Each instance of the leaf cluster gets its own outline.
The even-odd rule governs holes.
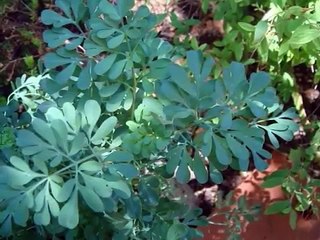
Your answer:
[[[316,154],[319,150],[319,128],[314,134],[310,147],[303,149],[304,148],[292,149],[290,152],[289,159],[292,167],[288,169],[277,170],[265,178],[262,186],[266,188],[271,188],[279,185],[287,196],[285,200],[277,201],[269,205],[265,211],[265,214],[271,214],[280,213],[289,214],[289,222],[292,229],[296,228],[298,214],[299,214],[309,211],[317,216],[319,215],[319,210],[318,206],[320,199],[318,191],[320,184],[317,173],[312,172],[317,168],[318,162],[316,158]]]

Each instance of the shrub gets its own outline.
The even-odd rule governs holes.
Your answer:
[[[280,201],[276,201],[269,205],[265,211],[265,214],[273,214],[280,213],[289,214],[289,222],[292,229],[296,228],[298,213],[303,214],[308,217],[313,214],[319,216],[319,207],[320,198],[318,189],[320,184],[318,171],[313,169],[312,165],[318,165],[320,161],[316,158],[319,153],[320,137],[320,125],[318,122],[316,129],[309,146],[305,148],[291,149],[289,156],[289,159],[291,163],[291,167],[288,169],[282,169],[274,172],[265,178],[262,187],[269,188],[277,186],[281,186],[286,196],[286,199]]]
[[[133,6],[133,0],[119,0],[116,5],[103,0],[56,0],[57,11],[43,10],[41,18],[43,23],[51,27],[43,33],[44,40],[52,50],[43,58],[45,70],[40,76],[28,78],[24,75],[18,82],[18,87],[8,99],[8,105],[2,108],[1,123],[7,140],[2,142],[3,161],[0,169],[1,197],[0,232],[2,236],[23,237],[31,231],[19,229],[29,226],[44,237],[55,237],[97,239],[192,239],[202,235],[195,227],[206,224],[200,209],[194,209],[170,197],[168,178],[173,178],[182,183],[188,182],[192,171],[200,184],[210,180],[216,183],[222,183],[222,171],[229,166],[239,170],[247,170],[251,158],[257,170],[264,170],[271,155],[264,147],[267,137],[275,148],[279,146],[278,138],[289,141],[298,127],[293,120],[296,116],[292,109],[284,110],[270,84],[269,75],[264,72],[252,73],[248,82],[243,64],[233,62],[224,69],[221,78],[211,79],[215,61],[211,58],[204,58],[200,51],[187,51],[179,55],[174,46],[158,38],[152,30],[159,20],[144,5],[134,12],[130,10]]]

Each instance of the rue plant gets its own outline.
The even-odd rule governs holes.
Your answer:
[[[252,73],[247,81],[244,65],[234,62],[224,69],[221,78],[212,79],[214,64],[213,58],[204,58],[199,51],[177,52],[174,46],[156,36],[152,29],[161,20],[144,6],[132,11],[134,0],[119,0],[113,3],[103,0],[56,0],[56,10],[43,10],[41,17],[42,22],[50,28],[44,31],[43,39],[53,51],[46,54],[43,60],[45,69],[40,76],[28,78],[24,76],[17,81],[17,87],[9,97],[7,106],[1,108],[2,139],[2,160],[0,170],[0,232],[3,237],[21,238],[35,234],[45,238],[62,239],[192,239],[203,236],[196,227],[207,224],[200,211],[169,197],[168,179],[173,178],[182,183],[188,182],[192,171],[199,183],[212,181],[218,184],[222,182],[222,171],[230,166],[241,171],[246,171],[251,160],[259,171],[267,167],[266,159],[271,158],[271,153],[263,148],[267,138],[275,148],[279,146],[278,138],[290,141],[298,126],[293,120],[296,116],[292,109],[284,110],[270,84],[269,75],[264,72]]]

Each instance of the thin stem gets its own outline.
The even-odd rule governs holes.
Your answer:
[[[227,223],[223,223],[217,222],[209,221],[209,224],[213,225],[224,226],[228,226],[228,224]]]
[[[134,120],[135,103],[136,101],[137,83],[137,79],[135,75],[134,67],[132,67],[131,72],[132,72],[133,82],[133,86],[129,88],[132,90],[133,95],[133,99],[131,109],[131,119]],[[128,49],[130,54],[129,53],[130,58],[133,52],[132,48],[129,42],[128,36],[124,33],[126,42],[127,44]],[[123,22],[122,21],[122,26],[126,25]],[[136,46],[135,47],[136,49]]]
[[[137,81],[135,75],[134,70],[132,67],[133,81],[133,99],[131,109],[131,119],[134,120],[134,115],[135,107],[136,97],[137,85]]]
[[[89,147],[89,148],[92,153],[95,157],[100,163],[103,161],[101,157],[97,155],[91,146],[90,144]]]
[[[53,175],[57,175],[73,167],[77,166],[77,165],[82,163],[96,156],[94,155],[96,154],[92,154],[78,161],[73,161],[73,163],[59,170],[54,173],[53,174]]]

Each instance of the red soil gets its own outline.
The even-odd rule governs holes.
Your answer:
[[[258,221],[246,224],[241,235],[242,240],[320,240],[320,221],[316,219],[310,219],[306,220],[299,216],[296,230],[291,230],[289,223],[289,219],[288,215],[266,215],[260,214]],[[239,185],[235,190],[235,198],[237,198],[241,195],[245,194],[249,204],[262,203],[263,210],[271,202],[275,200],[283,199],[284,195],[280,187],[277,187],[266,189],[260,187],[263,178],[275,170],[284,168],[289,165],[287,156],[277,152],[274,152],[273,157],[269,162],[269,168],[263,172],[254,171],[249,174],[244,182]],[[205,235],[204,240],[226,240],[227,236],[225,233],[225,229],[223,226],[211,225],[201,229]],[[220,222],[225,219],[221,216],[213,217],[210,220],[214,222]]]

